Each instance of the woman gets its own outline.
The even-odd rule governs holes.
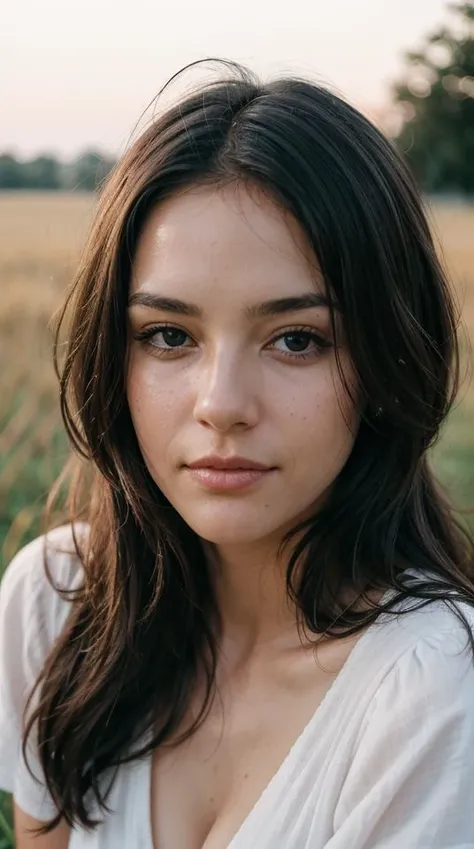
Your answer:
[[[474,719],[473,550],[436,485],[427,457],[457,390],[457,356],[454,309],[412,177],[392,147],[369,121],[334,94],[306,81],[286,78],[264,84],[237,67],[233,73],[187,96],[152,123],[124,156],[102,190],[92,230],[63,318],[72,309],[66,356],[60,371],[62,413],[79,461],[70,482],[70,522],[25,547],[8,567],[1,594],[1,785],[13,793],[19,847],[186,849],[409,849],[473,846]]]

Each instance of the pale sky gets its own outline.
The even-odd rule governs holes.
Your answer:
[[[141,114],[169,76],[191,61],[211,55],[241,61],[268,78],[283,72],[298,72],[331,86],[369,114],[388,105],[388,87],[402,67],[403,50],[419,47],[424,35],[446,19],[446,0],[235,0],[15,0],[6,0],[1,12],[0,51],[0,152],[8,149],[21,157],[51,151],[67,159],[90,145],[115,155],[122,152]],[[198,77],[186,76],[187,86]]]

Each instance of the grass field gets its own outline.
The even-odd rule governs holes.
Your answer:
[[[19,547],[36,533],[38,515],[44,503],[46,491],[65,458],[67,449],[60,425],[57,400],[57,384],[51,361],[51,337],[48,324],[73,273],[94,207],[93,195],[82,194],[0,194],[0,555],[0,572]],[[451,276],[461,310],[463,323],[462,338],[466,376],[459,400],[435,453],[435,460],[440,476],[461,506],[474,506],[474,386],[467,369],[469,344],[474,340],[474,207],[443,203],[433,206],[432,224]],[[9,800],[5,797],[0,803],[0,849],[9,849],[12,843],[7,831],[10,821]]]

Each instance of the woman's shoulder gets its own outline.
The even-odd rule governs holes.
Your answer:
[[[57,635],[66,617],[69,607],[67,599],[60,594],[59,590],[74,590],[81,585],[83,574],[82,564],[74,543],[74,534],[80,546],[87,536],[88,526],[84,523],[63,525],[55,528],[36,538],[21,548],[8,565],[0,584],[0,609],[2,616],[45,630],[52,641]],[[52,583],[48,579],[45,568],[46,563],[52,579]]]
[[[30,774],[20,753],[21,726],[26,698],[32,692],[50,649],[61,631],[71,607],[68,597],[61,595],[59,590],[74,590],[82,585],[83,571],[80,558],[75,550],[72,525],[66,525],[54,529],[25,545],[11,560],[0,583],[0,788],[14,793],[16,800],[24,810],[38,819],[47,819],[57,813],[41,781],[38,785]],[[86,525],[73,526],[79,543],[88,530]],[[33,765],[40,770],[33,747]],[[45,572],[45,560],[49,569],[51,582]]]
[[[453,702],[457,699],[468,704],[474,721],[474,606],[447,598],[431,601],[423,607],[418,607],[419,599],[409,598],[403,602],[392,622],[386,617],[379,627],[387,630],[387,662],[381,676],[380,691],[390,694],[388,698],[396,698],[401,711],[404,704],[409,708],[417,701],[427,704],[431,700],[438,705],[447,698]]]
[[[457,599],[453,593],[448,593],[444,596],[436,599],[424,600],[411,596],[401,602],[395,609],[399,611],[396,617],[396,626],[399,632],[403,634],[408,643],[415,649],[417,645],[431,647],[442,654],[450,654],[453,647],[466,643],[470,638],[474,641],[474,605]]]
[[[392,846],[394,833],[400,838],[396,845],[415,846],[429,845],[422,840],[429,833],[438,838],[436,846],[447,846],[456,834],[455,846],[469,846],[465,839],[472,834],[472,805],[470,800],[474,778],[474,657],[472,646],[474,627],[474,609],[465,603],[433,601],[421,609],[412,609],[418,600],[410,597],[403,604],[404,612],[391,619],[383,617],[364,653],[363,686],[370,691],[366,699],[360,698],[362,719],[350,750],[350,762],[333,821],[340,832],[342,845]],[[370,810],[370,837],[366,834],[367,810]]]

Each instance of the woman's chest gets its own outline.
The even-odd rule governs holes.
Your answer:
[[[154,849],[177,849],[184,846],[194,849],[226,849],[265,787],[282,762],[292,742],[285,734],[271,734],[271,730],[257,721],[252,730],[224,730],[221,736],[205,727],[192,739],[174,751],[155,752],[152,762],[151,815]]]
[[[322,670],[314,664],[307,671],[307,677],[299,686],[279,688],[264,687],[240,694],[234,691],[221,701],[217,699],[205,721],[189,739],[175,748],[167,748],[155,751],[152,761],[150,811],[154,849],[227,849],[271,783],[285,767],[290,751],[314,715],[334,680],[333,671]]]

